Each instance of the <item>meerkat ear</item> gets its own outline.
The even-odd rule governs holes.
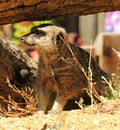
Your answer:
[[[65,38],[64,34],[61,32],[58,34],[57,35],[56,40],[56,44],[59,45],[62,43]]]

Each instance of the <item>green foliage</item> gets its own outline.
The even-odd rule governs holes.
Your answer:
[[[82,109],[83,109],[83,104],[84,100],[81,98],[80,97],[79,102],[75,101],[76,104]]]
[[[112,80],[112,91],[114,87],[114,91],[111,92],[114,94],[106,96],[110,99],[113,98],[120,98],[120,52],[115,50],[115,49],[112,48],[112,49],[116,54],[119,60],[118,66],[118,70],[117,73],[113,73],[111,74]]]
[[[120,88],[120,74],[118,73],[119,74],[113,73],[112,74],[112,79],[113,83],[116,88]]]
[[[113,73],[112,76],[112,81],[113,87],[117,88],[115,90],[115,98],[120,98],[120,74],[118,73],[119,74]],[[111,98],[113,97],[108,97]]]

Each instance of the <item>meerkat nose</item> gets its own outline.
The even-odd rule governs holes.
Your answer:
[[[19,39],[23,41],[24,41],[25,37],[23,36]]]

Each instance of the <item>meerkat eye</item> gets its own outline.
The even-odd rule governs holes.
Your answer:
[[[41,36],[45,36],[47,34],[43,31],[41,30],[37,30],[36,29],[35,34]]]

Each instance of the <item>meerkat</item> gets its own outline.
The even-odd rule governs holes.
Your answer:
[[[64,107],[68,100],[71,99],[77,98],[82,96],[85,91],[85,90],[89,89],[89,83],[87,78],[83,71],[78,66],[69,48],[66,46],[65,42],[67,42],[67,33],[65,29],[61,27],[54,25],[42,25],[32,28],[31,32],[21,37],[22,42],[30,46],[32,46],[36,47],[36,49],[39,55],[38,72],[38,78],[36,81],[35,88],[38,98],[38,109],[44,111],[45,113],[48,111],[49,103],[50,102],[52,101],[51,110],[59,111],[63,110]],[[110,92],[109,86],[106,82],[105,83],[101,77],[104,76],[107,81],[109,82],[111,77],[98,66],[93,58],[91,58],[91,62],[90,65],[92,72],[92,78],[93,86],[96,91],[99,95],[104,95]],[[84,50],[83,49],[72,44],[69,44],[69,45],[75,56],[77,60],[81,65],[84,69],[86,74],[88,74],[89,58],[90,57],[89,53]],[[53,95],[54,96],[54,100],[51,100]]]

